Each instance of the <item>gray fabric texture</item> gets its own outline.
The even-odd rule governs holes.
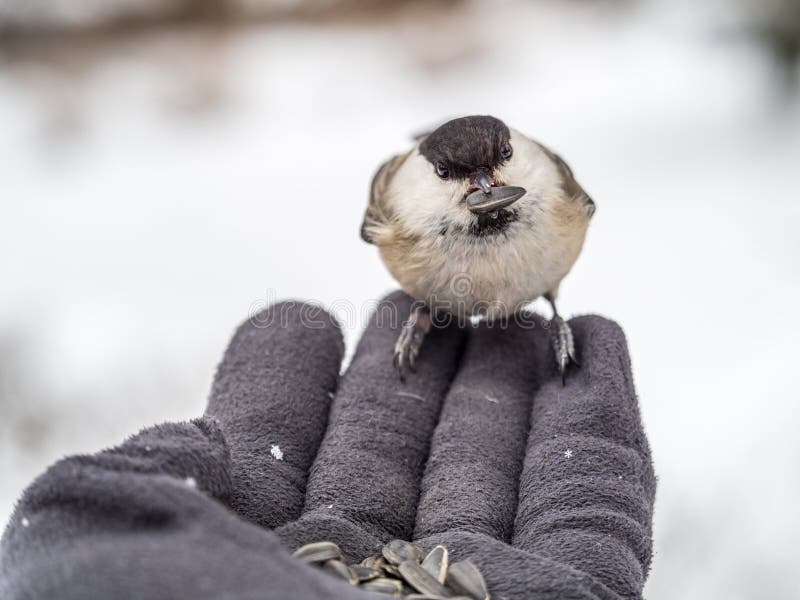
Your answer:
[[[344,348],[339,330],[332,317],[310,305],[290,301],[274,305],[238,328],[218,369],[204,417],[187,423],[169,423],[146,429],[113,449],[61,460],[36,479],[23,494],[4,533],[0,550],[0,599],[262,599],[290,600],[374,598],[292,558],[288,552],[307,541],[335,540],[353,562],[376,552],[390,538],[412,539],[425,549],[443,542],[455,559],[470,558],[482,569],[494,599],[640,598],[651,559],[651,529],[655,482],[649,449],[641,422],[624,334],[614,322],[593,315],[571,319],[581,367],[570,369],[565,387],[556,371],[545,320],[536,316],[521,324],[435,327],[424,343],[417,371],[401,383],[391,361],[392,348],[412,300],[398,291],[383,300],[363,336],[345,375],[338,376]]]

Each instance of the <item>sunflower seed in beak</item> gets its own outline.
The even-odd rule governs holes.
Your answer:
[[[466,204],[468,209],[475,214],[481,215],[498,211],[511,205],[527,193],[523,187],[509,186],[502,186],[500,187],[492,187],[490,192],[486,193],[481,190],[475,191],[466,196]]]

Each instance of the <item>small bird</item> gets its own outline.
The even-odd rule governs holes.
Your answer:
[[[369,202],[361,229],[362,239],[378,247],[382,260],[405,292],[416,300],[394,348],[394,362],[403,380],[407,369],[414,370],[423,340],[433,325],[432,315],[454,315],[461,319],[479,317],[489,320],[506,319],[522,312],[527,304],[543,295],[553,310],[553,347],[563,383],[569,363],[577,364],[572,333],[567,322],[558,314],[555,303],[560,282],[570,270],[579,255],[596,205],[574,178],[573,172],[561,156],[491,116],[469,116],[450,120],[429,133],[417,137],[413,148],[384,162],[373,177]]]

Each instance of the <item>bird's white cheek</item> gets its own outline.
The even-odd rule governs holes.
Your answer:
[[[466,212],[461,204],[467,188],[466,183],[440,179],[433,174],[431,165],[423,158],[417,155],[412,157],[392,182],[391,194],[400,222],[413,233],[424,234],[439,228],[442,220],[451,220],[458,217],[462,212]]]
[[[530,202],[538,202],[551,199],[560,195],[560,179],[558,174],[547,161],[538,161],[524,162],[521,157],[517,160],[512,159],[509,163],[498,169],[498,180],[507,185],[523,187],[528,192],[519,203]]]
[[[509,162],[496,170],[496,180],[505,185],[522,185],[524,188],[524,183],[533,181],[533,169],[531,163],[525,163],[513,157]]]
[[[408,228],[417,233],[423,233],[440,221],[444,215],[452,208],[455,203],[454,199],[455,191],[448,186],[427,184],[423,182],[417,182],[414,186],[397,192],[397,212],[401,222]]]
[[[539,145],[535,143],[512,128],[510,141],[513,149],[513,154],[510,160],[500,167],[497,174],[498,179],[507,185],[514,185],[524,187],[528,192],[527,198],[539,197],[543,195],[549,195],[549,190],[557,188],[560,183],[559,173],[549,158]]]

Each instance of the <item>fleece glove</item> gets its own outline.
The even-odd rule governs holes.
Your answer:
[[[335,541],[351,562],[379,553],[383,543],[396,538],[413,541],[424,549],[446,544],[453,560],[470,559],[481,569],[494,599],[640,598],[651,559],[651,531],[655,481],[648,444],[642,427],[624,334],[615,323],[592,315],[571,320],[581,367],[571,368],[564,386],[554,364],[547,321],[537,317],[515,322],[434,328],[425,340],[416,371],[402,384],[392,363],[393,345],[413,301],[399,291],[385,298],[377,308],[344,375],[339,374],[344,348],[336,320],[313,305],[291,302],[276,304],[245,322],[235,334],[217,372],[205,415],[191,422],[165,424],[146,429],[114,449],[60,460],[26,489],[3,536],[0,552],[0,597],[10,599],[229,599],[291,600],[376,598],[291,557],[290,552],[306,542]]]

